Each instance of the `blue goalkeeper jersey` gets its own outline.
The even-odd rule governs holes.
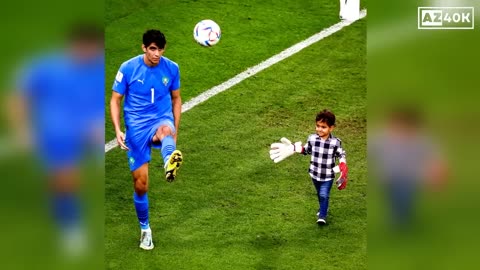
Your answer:
[[[17,86],[22,96],[27,102],[27,109],[29,122],[37,153],[41,160],[48,170],[64,168],[65,166],[78,165],[84,151],[84,147],[91,146],[92,135],[96,132],[99,125],[103,124],[104,112],[104,62],[103,51],[93,58],[81,60],[72,56],[67,50],[43,55],[30,61],[23,69],[18,78]],[[95,146],[97,150],[103,151],[103,143]]]
[[[171,96],[170,92],[180,89],[180,81],[179,68],[177,64],[167,58],[162,56],[158,65],[151,67],[146,65],[143,59],[144,55],[142,54],[124,62],[121,66],[116,76],[113,86],[114,91],[125,96],[124,109],[124,117],[127,130],[131,129],[140,130],[150,127],[155,124],[161,119],[168,119],[173,122],[173,117]]]
[[[86,61],[77,61],[67,52],[58,52],[45,55],[32,61],[21,73],[17,86],[28,101],[28,109],[34,134],[34,136],[46,137],[57,136],[61,134],[78,135],[83,134],[92,122],[103,118],[104,112],[104,59],[102,55]]]

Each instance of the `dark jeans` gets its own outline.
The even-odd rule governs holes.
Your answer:
[[[325,219],[327,216],[328,207],[329,203],[329,196],[333,182],[335,182],[333,180],[329,181],[317,181],[313,179],[312,180],[312,181],[316,189],[319,203],[319,213],[318,217],[321,218]]]
[[[400,226],[409,225],[412,219],[415,208],[415,202],[417,190],[417,183],[410,179],[394,179],[386,183],[386,192],[390,210],[391,214],[391,221],[393,226]]]

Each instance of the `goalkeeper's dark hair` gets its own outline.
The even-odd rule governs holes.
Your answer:
[[[153,29],[149,29],[151,30],[147,30],[143,35],[143,45],[146,47],[150,45],[151,43],[155,43],[160,49],[164,49],[166,44],[166,39],[164,35],[161,31]]]
[[[69,25],[67,36],[69,40],[73,42],[77,41],[88,42],[102,42],[103,44],[104,38],[104,32],[103,25],[95,21],[76,21]]]
[[[326,109],[324,109],[317,114],[316,118],[316,122],[320,121],[325,123],[330,127],[335,125],[335,115],[330,111]]]

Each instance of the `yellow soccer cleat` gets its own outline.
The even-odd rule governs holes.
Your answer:
[[[175,150],[171,155],[168,160],[165,167],[165,176],[167,181],[172,183],[175,179],[177,172],[183,161],[183,157],[181,152],[179,150]]]

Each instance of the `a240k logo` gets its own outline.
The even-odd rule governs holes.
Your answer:
[[[418,7],[418,29],[474,29],[474,7]]]

